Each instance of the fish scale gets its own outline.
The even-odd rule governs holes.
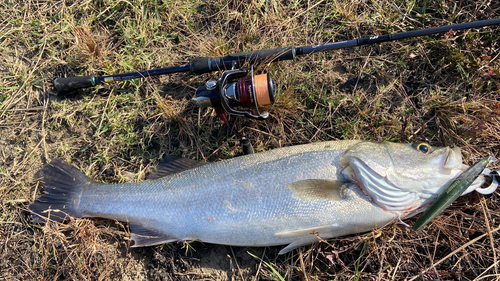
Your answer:
[[[384,178],[377,174],[374,169],[381,169],[381,163],[388,163],[393,154],[417,158],[415,169],[429,170],[434,168],[438,172],[431,160],[436,158],[430,154],[427,163],[411,145],[406,145],[352,141],[332,141],[282,148],[194,167],[163,176],[157,179],[138,183],[116,184],[99,184],[88,179],[75,168],[57,159],[42,169],[42,182],[49,194],[43,196],[29,207],[37,215],[44,215],[47,209],[53,209],[54,218],[62,220],[65,215],[57,215],[59,211],[74,217],[99,217],[128,222],[135,242],[134,246],[145,246],[184,240],[198,240],[211,243],[240,246],[266,246],[290,244],[281,253],[318,240],[318,236],[324,239],[368,231],[385,226],[398,217],[403,217],[410,213],[388,210],[390,206],[378,206],[366,193],[355,175],[346,171],[358,171],[371,179],[370,194],[392,195],[398,199],[409,191],[383,185]],[[427,203],[430,195],[426,194],[425,199],[406,203],[412,212]],[[442,185],[453,179],[451,175],[438,176]],[[436,149],[434,154],[455,153],[449,149]],[[66,202],[55,202],[62,199],[58,192],[70,195]],[[372,159],[364,159],[371,155],[376,159],[385,158],[377,163]],[[169,171],[174,170],[172,162],[163,164],[169,166]],[[428,193],[436,192],[443,186],[437,186],[435,191],[426,189]],[[361,167],[349,167],[355,163]],[[184,161],[175,157],[174,161]],[[367,166],[372,161],[374,166]]]

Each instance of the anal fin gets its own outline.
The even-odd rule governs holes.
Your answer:
[[[174,242],[179,240],[179,239],[169,235],[155,231],[156,230],[147,229],[139,225],[134,225],[130,224],[130,229],[132,233],[131,238],[135,243],[130,247],[141,247],[150,246],[168,243]]]

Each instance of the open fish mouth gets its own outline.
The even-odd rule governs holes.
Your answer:
[[[487,168],[485,168],[482,174],[464,191],[462,195],[464,195],[474,191],[484,195],[487,195],[495,192],[498,186],[498,179],[499,177],[497,172],[494,172]],[[462,164],[461,155],[460,151],[457,147],[453,149],[454,150],[446,155],[441,155],[441,157],[447,156],[444,161],[439,161],[439,157],[434,159],[434,163],[442,173],[444,171],[448,173],[453,168],[459,168],[461,172],[465,172],[469,167],[468,165]],[[491,177],[491,184],[486,187],[482,187],[486,181],[485,177]],[[493,162],[499,161],[495,157],[491,157],[490,161]]]

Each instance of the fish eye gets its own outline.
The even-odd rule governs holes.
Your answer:
[[[425,154],[427,154],[431,152],[431,146],[428,144],[424,142],[421,142],[414,145],[415,149]]]

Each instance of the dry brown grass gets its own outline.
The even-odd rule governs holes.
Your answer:
[[[460,199],[422,231],[413,232],[399,225],[358,237],[323,242],[283,256],[276,255],[280,248],[240,248],[197,243],[168,245],[130,250],[126,226],[112,221],[79,219],[66,223],[32,224],[26,211],[28,206],[41,191],[34,174],[50,158],[58,157],[70,162],[95,180],[109,183],[140,179],[167,154],[181,155],[193,159],[213,161],[241,155],[236,139],[211,110],[194,108],[189,100],[195,89],[215,74],[199,76],[181,74],[116,83],[57,98],[52,91],[51,81],[54,76],[102,75],[178,65],[200,56],[221,56],[233,52],[293,45],[297,47],[455,23],[500,17],[500,1],[383,1],[379,0],[329,1],[152,1],[27,1],[3,1],[0,9],[0,279],[15,280],[107,280],[111,279],[194,280],[274,280],[270,267],[249,255],[247,251],[261,258],[288,280],[497,280],[500,276],[499,193],[487,196],[473,194]],[[467,165],[484,155],[498,156],[500,149],[500,27],[487,28],[310,55],[292,61],[260,66],[272,74],[280,86],[276,104],[268,108],[272,116],[265,122],[230,118],[235,128],[251,139],[257,152],[285,146],[335,139],[387,140],[404,142],[425,139],[433,145],[457,145],[463,149]]]

